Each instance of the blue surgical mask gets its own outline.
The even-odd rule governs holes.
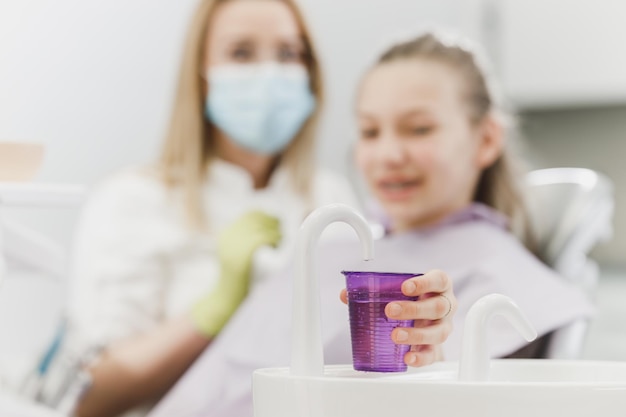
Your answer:
[[[288,146],[315,108],[315,98],[310,90],[309,79],[306,69],[299,65],[283,65],[272,63],[233,65],[210,68],[208,75],[209,91],[205,110],[207,119],[239,145],[255,153],[271,155],[281,152]]]

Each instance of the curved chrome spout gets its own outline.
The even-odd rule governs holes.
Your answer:
[[[343,204],[332,204],[320,208],[311,213],[305,220],[301,226],[296,249],[296,273],[293,290],[293,304],[291,373],[295,375],[322,376],[324,363],[321,330],[320,295],[315,265],[315,251],[320,235],[327,226],[335,222],[344,222],[350,225],[356,232],[361,242],[363,257],[366,261],[373,258],[373,238],[371,230],[365,219],[352,208]]]
[[[467,315],[464,330],[461,356],[459,367],[459,380],[470,381],[485,381],[489,379],[489,355],[487,344],[486,328],[489,321],[494,315],[503,315],[525,339],[530,342],[537,337],[537,332],[529,321],[513,300],[501,294],[490,294],[479,299],[471,308]]]

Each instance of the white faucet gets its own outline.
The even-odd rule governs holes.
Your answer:
[[[537,333],[533,326],[514,301],[508,297],[500,294],[490,294],[479,299],[470,309],[467,315],[464,330],[461,356],[459,366],[459,380],[468,381],[485,381],[489,379],[489,352],[487,346],[487,337],[486,332],[488,323],[494,315],[503,315],[523,337],[529,342],[537,338]]]
[[[361,243],[362,255],[365,260],[373,259],[373,249],[374,243],[372,231],[366,220],[352,208],[343,204],[332,204],[315,210],[305,220],[301,226],[296,249],[296,268],[293,289],[293,311],[292,348],[290,374],[294,376],[323,376],[324,369],[323,347],[321,333],[320,295],[318,278],[316,274],[316,247],[320,237],[325,228],[335,222],[343,222],[349,224],[356,231]],[[536,331],[516,304],[508,297],[498,294],[491,294],[480,299],[472,307],[466,317],[459,371],[459,380],[480,381],[488,380],[489,370],[489,352],[487,346],[486,328],[489,321],[494,315],[503,315],[527,341],[533,341],[537,336]]]
[[[371,229],[366,220],[352,208],[343,204],[332,204],[316,210],[307,217],[301,226],[296,249],[296,273],[293,290],[293,316],[291,374],[298,376],[323,376],[324,362],[321,329],[320,294],[315,265],[316,261],[315,251],[320,235],[327,226],[335,222],[343,222],[349,224],[356,232],[361,242],[363,258],[367,260],[373,259],[373,238]]]

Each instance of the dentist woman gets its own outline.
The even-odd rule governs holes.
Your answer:
[[[312,208],[337,201],[355,205],[351,190],[343,179],[314,166],[314,136],[323,98],[319,64],[313,43],[299,11],[292,0],[201,0],[188,32],[171,120],[160,158],[153,166],[124,171],[102,183],[86,206],[75,244],[74,286],[70,316],[75,350],[96,349],[95,359],[88,362],[87,370],[92,383],[75,410],[78,416],[112,416],[134,408],[140,415],[162,396],[223,328],[246,296],[249,287],[283,266],[291,256],[298,227]]]

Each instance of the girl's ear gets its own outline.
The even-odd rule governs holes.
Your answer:
[[[479,127],[478,132],[479,147],[477,152],[476,161],[478,168],[485,169],[494,164],[503,152],[504,142],[504,129],[501,122],[493,115],[488,115],[483,121]]]

